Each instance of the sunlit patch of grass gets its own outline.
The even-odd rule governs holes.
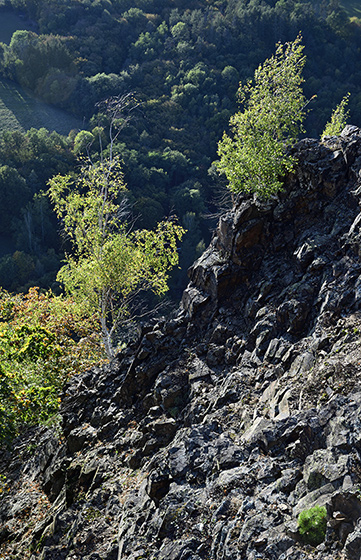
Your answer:
[[[71,115],[50,105],[44,103],[34,97],[19,86],[7,80],[0,80],[0,133],[7,130],[16,130],[25,131],[31,128],[40,128],[44,127],[50,131],[54,130],[61,134],[67,135],[71,129],[79,129],[83,128],[83,122]]]

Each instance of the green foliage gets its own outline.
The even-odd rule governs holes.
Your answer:
[[[268,196],[280,189],[282,185],[280,178],[286,171],[292,171],[295,162],[293,157],[287,154],[286,147],[296,140],[302,122],[305,116],[305,100],[301,87],[303,81],[302,74],[305,58],[303,52],[300,35],[294,42],[278,46],[274,55],[257,68],[254,75],[254,84],[250,81],[240,87],[238,91],[239,98],[244,110],[231,117],[232,138],[225,134],[217,149],[221,161],[216,162],[217,168],[227,176],[230,190],[234,192],[254,192],[263,196]]]
[[[351,120],[358,125],[361,117],[360,68],[361,28],[358,21],[348,22],[334,1],[317,2],[246,0],[212,0],[186,4],[138,0],[136,5],[128,0],[9,0],[11,5],[31,19],[30,31],[23,30],[14,36],[11,47],[9,35],[0,46],[0,76],[31,86],[33,97],[7,80],[0,81],[0,129],[25,130],[30,126],[41,126],[67,133],[72,127],[71,142],[82,128],[87,128],[95,136],[90,155],[95,161],[102,148],[106,154],[109,145],[93,129],[100,124],[108,140],[108,122],[99,102],[119,93],[137,91],[142,106],[137,119],[120,134],[113,148],[123,161],[131,206],[136,217],[140,214],[142,227],[151,227],[165,215],[176,214],[181,222],[188,212],[196,212],[197,229],[180,248],[180,258],[185,250],[183,262],[189,262],[197,244],[204,238],[206,245],[209,238],[209,223],[201,214],[215,214],[219,190],[218,181],[207,173],[211,163],[216,157],[217,144],[232,114],[236,112],[236,93],[240,79],[245,85],[260,62],[270,56],[277,41],[284,43],[293,39],[298,30],[303,30],[307,60],[304,89],[306,98],[317,92],[317,100],[305,123],[308,135],[319,136],[329,116],[328,107],[346,91],[352,93]],[[33,158],[26,144],[11,142],[7,151],[5,141],[0,150],[0,165],[13,166],[26,181],[32,194],[44,188],[44,181],[55,174],[65,175],[71,171],[63,152],[40,152]],[[19,236],[18,227],[23,212],[11,226],[16,233],[9,252],[30,250],[38,276],[35,282],[45,284],[40,253],[51,246],[60,256],[60,244],[40,245],[38,231],[29,236],[24,218]],[[191,195],[180,194],[186,181],[202,185],[194,207]],[[74,147],[73,153],[85,153],[88,143],[83,134]],[[69,111],[56,113],[55,107],[44,107],[38,97]],[[180,154],[187,162],[169,161],[166,152]],[[6,284],[11,289],[20,289],[15,269],[13,279]],[[347,0],[346,6],[354,9],[348,15],[357,15],[355,0]],[[177,298],[187,280],[184,270],[182,284],[178,284]],[[52,218],[53,236],[45,235],[44,240],[53,239],[57,224]],[[34,275],[29,275],[25,283],[33,282]],[[21,27],[27,27],[26,19],[22,19]],[[36,222],[35,207],[31,219]],[[80,118],[75,122],[70,113]],[[20,239],[27,239],[25,248]]]
[[[22,205],[28,201],[30,197],[30,193],[25,181],[16,169],[5,165],[0,167],[0,233],[6,233],[9,231],[11,223],[11,217],[18,214]],[[11,207],[12,213],[8,212]]]
[[[26,295],[13,295],[3,290],[0,294],[0,444],[9,443],[14,435],[25,425],[32,425],[45,422],[57,412],[60,402],[60,394],[63,383],[71,376],[84,370],[103,359],[99,337],[94,333],[100,328],[94,319],[89,319],[83,315],[75,301],[69,298],[57,297],[50,293],[40,295],[36,288],[32,288]]]
[[[349,112],[346,108],[349,102],[350,92],[343,97],[343,98],[332,114],[330,120],[327,124],[321,136],[321,138],[328,136],[339,136],[342,131],[346,125],[349,117]]]
[[[109,359],[114,355],[114,344],[119,326],[125,322],[131,313],[132,304],[139,293],[148,289],[159,296],[166,293],[169,270],[178,263],[177,241],[182,237],[183,229],[170,222],[161,222],[154,231],[143,230],[131,232],[125,222],[120,201],[124,193],[125,188],[118,158],[102,162],[97,166],[83,167],[81,176],[74,181],[70,176],[58,176],[49,181],[49,194],[58,216],[63,219],[64,229],[72,244],[73,254],[66,257],[66,263],[59,272],[58,280],[62,282],[68,292],[80,303],[90,316],[95,315],[101,323],[104,344]]]
[[[22,251],[15,251],[12,255],[10,254],[0,258],[0,285],[5,289],[15,291],[26,291],[37,282],[40,282],[43,289],[47,289],[51,283],[53,283],[60,266],[60,258],[55,254],[54,250],[49,250],[38,257]]]
[[[324,541],[327,521],[327,517],[326,508],[323,506],[315,506],[315,507],[302,511],[299,515],[298,520],[299,532],[305,543],[315,546]]]
[[[76,136],[74,140],[74,153],[78,155],[81,154],[87,154],[89,151],[95,139],[94,135],[90,132],[89,131],[81,130]]]
[[[18,30],[13,33],[9,46],[5,46],[3,54],[3,71],[6,76],[16,80],[21,85],[35,91],[43,97],[46,101],[55,102],[61,105],[71,94],[76,85],[76,78],[74,81],[74,70],[73,61],[66,44],[64,37],[49,35],[37,35],[34,31]]]

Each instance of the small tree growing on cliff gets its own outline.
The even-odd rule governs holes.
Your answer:
[[[346,125],[349,117],[349,111],[346,109],[349,101],[350,93],[347,93],[343,98],[332,114],[330,121],[326,125],[325,129],[321,136],[322,139],[327,136],[339,136]]]
[[[115,157],[95,165],[90,164],[83,167],[80,175],[76,180],[71,176],[57,176],[49,181],[49,195],[54,205],[57,216],[63,220],[64,230],[72,245],[72,254],[66,255],[65,265],[58,272],[58,280],[62,282],[67,292],[83,306],[90,315],[96,315],[100,321],[105,349],[109,358],[114,356],[116,334],[119,326],[129,318],[132,303],[137,295],[144,290],[150,290],[159,296],[167,292],[167,280],[170,269],[178,263],[177,243],[183,235],[183,228],[169,221],[160,222],[155,231],[142,230],[131,232],[124,219],[124,209],[119,201],[124,193],[125,187],[119,162]]]
[[[266,197],[280,189],[282,185],[280,178],[286,171],[292,171],[295,161],[286,148],[296,140],[305,116],[306,101],[302,92],[302,72],[305,62],[300,36],[293,42],[278,45],[275,54],[256,69],[253,80],[239,86],[238,95],[243,109],[230,118],[231,137],[225,133],[218,147],[219,160],[216,164],[218,170],[226,175],[230,190],[234,192],[253,192]]]

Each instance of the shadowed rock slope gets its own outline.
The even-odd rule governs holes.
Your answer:
[[[348,126],[339,138],[300,141],[293,149],[298,159],[297,171],[285,179],[284,193],[267,202],[242,198],[221,218],[210,247],[190,270],[190,283],[183,296],[182,306],[171,320],[162,320],[144,328],[138,342],[119,355],[110,365],[73,378],[64,390],[61,412],[62,429],[35,429],[17,439],[12,450],[1,455],[2,488],[0,510],[0,558],[59,560],[243,560],[360,559],[361,547],[361,227],[361,129]],[[298,532],[297,515],[315,505],[326,505],[328,521],[325,541],[316,547],[304,544]]]

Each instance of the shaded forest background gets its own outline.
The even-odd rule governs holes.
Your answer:
[[[152,227],[163,218],[175,214],[188,232],[181,247],[180,258],[181,269],[172,277],[172,294],[176,299],[185,285],[187,268],[208,243],[215,215],[227,201],[224,181],[216,174],[212,163],[216,158],[217,144],[237,107],[236,94],[239,82],[249,79],[257,65],[274,52],[275,42],[293,40],[301,30],[307,58],[304,90],[307,98],[318,95],[310,104],[305,135],[319,136],[335,107],[346,93],[350,92],[350,123],[361,124],[361,20],[352,2],[346,2],[343,9],[336,0],[308,1],[301,0],[190,0],[185,8],[181,0],[138,0],[135,5],[129,0],[8,0],[2,9],[15,11],[23,20],[25,29],[15,31],[8,43],[0,43],[0,76],[17,84],[38,98],[74,115],[84,126],[72,129],[66,137],[48,129],[7,130],[0,137],[0,285],[11,291],[27,290],[30,285],[56,289],[55,278],[64,250],[55,217],[44,193],[48,179],[58,173],[77,172],[80,157],[88,154],[95,160],[99,157],[100,141],[106,156],[109,146],[109,118],[99,103],[112,96],[134,92],[140,104],[130,124],[123,129],[116,142],[115,151],[122,159],[131,211],[138,227]]]

